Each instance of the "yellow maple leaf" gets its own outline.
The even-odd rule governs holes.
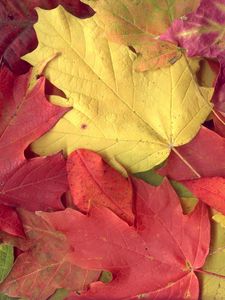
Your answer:
[[[32,149],[40,155],[48,155],[62,150],[67,154],[78,148],[86,148],[100,153],[110,164],[119,169],[118,161],[130,172],[139,172],[147,170],[164,161],[175,147],[189,142],[197,133],[201,124],[207,117],[211,110],[210,98],[214,89],[199,87],[192,72],[198,70],[198,64],[196,60],[189,61],[184,57],[172,66],[161,70],[138,73],[134,71],[133,66],[136,55],[125,46],[110,42],[105,38],[101,25],[95,17],[84,20],[76,18],[65,11],[62,6],[50,11],[38,9],[39,20],[35,27],[39,42],[38,48],[33,52],[25,56],[25,59],[33,65],[37,65],[58,52],[57,57],[49,62],[44,72],[46,77],[58,88],[65,93],[67,100],[59,97],[53,97],[52,101],[63,106],[73,105],[73,109],[69,112],[57,123],[55,127],[33,144]]]
[[[112,41],[124,44],[128,46],[132,46],[138,54],[138,57],[135,63],[135,69],[138,71],[145,71],[151,69],[156,69],[162,67],[168,66],[176,62],[181,56],[181,51],[176,45],[159,39],[160,35],[166,31],[170,26],[173,20],[183,16],[197,8],[199,4],[200,0],[171,0],[167,1],[163,0],[122,0],[118,1],[112,0],[86,0],[85,2],[93,7],[97,14],[97,18],[101,20],[108,38]]]

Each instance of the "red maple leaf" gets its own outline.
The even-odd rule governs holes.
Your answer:
[[[37,15],[34,7],[40,7],[44,9],[51,9],[60,4],[64,6],[69,12],[79,17],[85,17],[93,15],[93,10],[88,6],[80,2],[80,0],[1,0],[0,5],[0,58],[15,72],[20,74],[28,71],[29,65],[20,59],[20,57],[35,49],[37,45],[37,40],[33,25],[37,20]]]
[[[7,68],[0,69],[0,101],[1,105],[0,110],[0,203],[11,206],[19,206],[31,210],[63,209],[60,197],[67,189],[66,171],[65,160],[61,154],[50,157],[36,158],[27,161],[24,156],[24,151],[32,141],[36,139],[50,129],[67,110],[63,108],[50,104],[46,99],[44,93],[45,80],[43,77],[38,80],[34,88],[28,92],[30,73],[17,77],[12,74]]]
[[[14,75],[6,68],[2,68],[0,71],[0,148],[0,177],[5,176],[24,162],[24,151],[29,145],[52,127],[67,110],[58,106],[54,106],[46,100],[44,92],[45,78],[41,77],[35,86],[31,91],[28,91],[29,85],[30,73],[18,77]]]
[[[61,233],[56,231],[41,218],[33,213],[22,210],[20,210],[19,214],[23,223],[24,229],[30,245],[29,249],[17,257],[12,270],[5,281],[0,286],[0,291],[12,297],[21,297],[31,299],[45,300],[54,293],[57,288],[66,288],[70,290],[82,291],[86,289],[89,283],[98,279],[100,273],[97,271],[91,271],[83,269],[72,263],[70,257],[73,253],[73,250],[68,243],[65,236]]]
[[[102,206],[107,207],[117,214],[120,217],[132,225],[134,221],[134,216],[132,210],[132,187],[131,182],[111,167],[97,154],[88,150],[81,149],[73,152],[68,158],[67,163],[68,179],[71,193],[72,193],[74,204],[83,212],[88,212],[93,207],[97,207]]]
[[[93,208],[87,217],[78,211],[70,209],[60,212],[39,214],[57,230],[63,232],[67,237],[69,242],[74,248],[73,257],[82,268],[103,269],[112,272],[114,278],[110,283],[106,284],[99,282],[91,284],[91,288],[85,295],[86,299],[130,299],[144,294],[150,299],[157,297],[161,300],[161,296],[166,298],[171,294],[178,295],[181,299],[185,298],[198,299],[199,292],[198,281],[195,273],[203,264],[208,253],[210,236],[210,226],[207,208],[203,203],[199,203],[193,213],[187,215],[183,215],[179,200],[175,192],[171,187],[166,178],[160,187],[154,187],[140,180],[134,180],[134,186],[136,206],[136,227],[130,226],[109,210],[105,208]]]

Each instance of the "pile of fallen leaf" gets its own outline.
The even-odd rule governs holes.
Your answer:
[[[0,241],[0,300],[20,299],[43,300],[88,300],[189,299],[218,300],[225,299],[225,0],[85,0],[86,4],[76,0],[0,0]]]

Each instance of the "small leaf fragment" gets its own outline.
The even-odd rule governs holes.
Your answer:
[[[8,244],[3,243],[1,244],[0,245],[0,283],[2,283],[8,275],[10,272],[12,268],[14,260],[14,255],[13,248],[12,246]]]
[[[50,297],[49,300],[62,300],[66,299],[66,298],[69,294],[69,292],[65,289],[58,289],[55,293],[55,294]]]

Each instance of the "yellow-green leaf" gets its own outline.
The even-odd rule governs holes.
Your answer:
[[[225,227],[225,216],[224,215],[220,213],[216,213],[213,217],[213,220],[220,224],[224,229]]]
[[[22,300],[24,299],[13,298],[8,296],[1,293],[0,294],[0,300]]]
[[[108,38],[116,42],[124,44],[128,46],[133,46],[138,54],[138,58],[135,63],[135,70],[142,71],[159,68],[164,66],[168,66],[172,64],[181,57],[181,52],[176,46],[172,44],[159,39],[160,34],[164,33],[169,27],[174,19],[178,18],[196,9],[200,1],[192,0],[122,0],[118,1],[112,0],[86,0],[86,2],[94,8],[97,13],[97,17],[102,23]]]
[[[39,42],[38,48],[33,52],[25,56],[25,59],[33,65],[40,64],[55,53],[59,53],[55,59],[51,60],[45,69],[44,73],[53,84],[64,92],[68,100],[58,97],[52,97],[52,101],[63,106],[73,105],[73,109],[60,120],[53,129],[34,143],[32,147],[35,152],[41,155],[48,155],[62,150],[67,154],[78,148],[84,148],[99,152],[112,165],[118,169],[121,163],[129,172],[139,172],[151,169],[166,159],[173,148],[189,142],[197,133],[201,124],[207,117],[211,110],[210,101],[213,89],[198,87],[194,75],[198,68],[198,60],[189,61],[184,57],[172,66],[165,69],[142,73],[136,73],[133,68],[136,55],[125,46],[110,42],[105,38],[101,26],[95,17],[84,20],[78,19],[66,12],[61,6],[51,11],[38,9],[39,20],[35,27]]]
[[[214,215],[213,219],[215,219],[219,222],[212,221],[212,225],[211,234],[212,237],[209,254],[207,258],[206,262],[202,269],[203,269],[203,273],[198,273],[200,281],[201,300],[220,300],[225,299],[225,228],[219,224],[225,222],[217,214],[216,217]]]
[[[14,258],[13,248],[11,245],[2,243],[1,245],[0,243],[0,283],[2,283],[7,276],[11,270],[13,264]]]
[[[69,294],[69,293],[70,292],[65,289],[59,289],[53,294],[55,295],[53,295],[48,299],[51,300],[62,300],[66,299]]]
[[[99,279],[99,281],[103,282],[104,283],[108,283],[112,281],[113,277],[111,272],[106,271],[102,271],[101,275]]]

